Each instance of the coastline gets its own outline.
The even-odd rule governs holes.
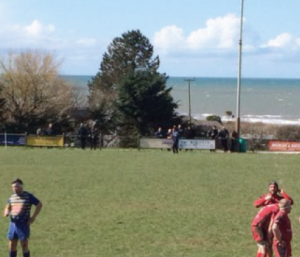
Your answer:
[[[281,117],[283,116],[277,115],[242,115],[240,118],[241,122],[252,124],[250,123],[257,123],[267,125],[288,126],[300,126],[300,119],[285,119]],[[207,117],[216,114],[209,114],[206,113],[202,114],[198,114],[192,115],[192,118],[196,120],[202,121],[206,120]],[[225,116],[220,116],[222,122],[235,122],[236,118],[229,117],[224,115]],[[179,112],[181,111],[177,110],[179,114],[184,116],[188,116],[188,114],[184,112]]]
[[[291,125],[300,126],[300,114],[298,111],[300,107],[298,97],[300,94],[300,79],[290,78],[243,78],[242,82],[241,97],[240,116],[241,122],[260,123],[274,125]],[[174,100],[179,106],[176,112],[182,115],[188,115],[189,105],[191,105],[191,116],[197,120],[206,120],[207,116],[216,115],[220,117],[223,122],[231,122],[235,120],[230,117],[226,116],[225,111],[230,110],[236,117],[236,78],[215,78],[197,77],[191,84],[191,98],[189,102],[187,82],[181,77],[170,76],[167,82],[167,87],[172,87],[171,94]],[[68,76],[62,76],[72,84],[85,95],[88,95],[87,83],[93,76],[69,75]]]

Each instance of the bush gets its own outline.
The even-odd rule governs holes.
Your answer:
[[[276,132],[276,138],[279,140],[283,140],[296,141],[300,140],[300,126],[293,126],[289,125],[291,126],[280,126]]]
[[[214,115],[210,115],[212,116],[207,116],[206,120],[209,121],[218,121],[221,125],[222,123],[220,116]]]

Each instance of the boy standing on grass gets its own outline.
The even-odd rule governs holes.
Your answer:
[[[277,203],[282,199],[286,199],[290,201],[292,206],[293,204],[293,199],[287,194],[282,190],[284,189],[279,189],[278,183],[274,181],[269,183],[269,186],[268,191],[270,192],[262,196],[258,199],[254,201],[254,206],[257,208],[265,206],[271,204]]]
[[[21,179],[16,179],[11,183],[13,193],[9,199],[4,211],[4,217],[10,217],[10,221],[8,234],[9,246],[9,257],[17,257],[17,246],[19,239],[22,248],[24,257],[30,257],[30,254],[28,246],[28,241],[30,233],[30,226],[35,220],[42,208],[42,204],[35,196],[28,192],[23,190],[23,183]],[[30,214],[32,204],[36,206],[35,211],[31,217]]]
[[[291,222],[288,216],[291,210],[291,203],[289,200],[283,199],[279,204],[279,211],[275,217],[273,222],[272,229],[274,235],[273,246],[274,252],[276,257],[288,257],[292,256],[291,244],[292,236]]]

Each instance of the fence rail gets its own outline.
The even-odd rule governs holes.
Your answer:
[[[139,148],[139,138],[131,136],[127,137],[122,137],[115,135],[100,135],[95,138],[91,138],[90,136],[82,137],[75,134],[67,134],[52,136],[47,136],[43,135],[41,136],[26,134],[0,133],[0,145],[9,146],[18,146],[41,147],[66,147],[77,148],[81,147],[84,142],[85,147],[89,147],[93,146],[95,148],[119,147],[122,140],[127,142],[127,146],[132,147]]]
[[[41,136],[24,134],[0,133],[0,145],[9,146],[41,147],[80,148],[84,142],[85,147],[97,148],[99,149],[113,147],[115,148],[120,147],[126,147],[142,149],[144,148],[163,149],[168,149],[172,147],[172,139],[142,138],[131,136],[105,135],[100,135],[93,139],[89,136],[85,137],[80,137],[75,134],[66,134],[54,136]],[[266,140],[254,140],[248,139],[245,151],[265,150],[264,151],[300,152],[300,142],[290,141]],[[188,140],[183,138],[179,140],[179,149],[196,149],[200,150],[217,149],[221,149],[219,142],[205,138],[190,139]]]

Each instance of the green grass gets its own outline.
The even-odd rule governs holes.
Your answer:
[[[300,251],[299,241],[298,206],[300,191],[298,180],[299,174],[299,155],[257,154],[234,154],[212,153],[204,151],[181,152],[177,156],[168,151],[152,150],[114,150],[110,149],[94,151],[48,149],[31,149],[12,147],[6,149],[2,147],[0,151],[0,190],[1,202],[4,207],[10,194],[10,182],[18,176],[25,182],[25,189],[33,193],[43,201],[44,208],[32,228],[30,247],[33,256],[46,257],[54,256],[59,257],[160,257],[226,257],[255,256],[256,246],[252,239],[250,228],[252,219],[257,211],[253,206],[253,201],[266,191],[269,180],[276,180],[295,200],[295,208],[290,215],[294,229],[293,250],[295,257]],[[8,218],[0,218],[0,256],[7,256],[6,236],[8,223]]]

